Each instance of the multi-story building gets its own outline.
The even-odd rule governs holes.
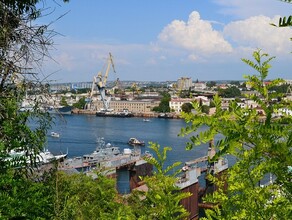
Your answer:
[[[188,77],[181,77],[179,80],[178,78],[177,85],[178,90],[188,90],[193,86],[192,79]]]
[[[207,97],[203,96],[199,96],[191,99],[192,98],[173,98],[169,103],[170,109],[178,113],[182,112],[182,105],[186,103],[190,103],[194,101],[201,103],[202,105],[206,105],[208,106],[210,105],[210,101]]]
[[[190,103],[195,100],[188,98],[174,98],[176,99],[171,99],[169,103],[169,105],[170,109],[176,112],[177,113],[183,112],[182,111],[182,105],[186,103]]]
[[[205,90],[207,88],[206,83],[202,82],[197,82],[193,84],[194,90]]]
[[[135,100],[129,101],[115,100],[111,100],[109,103],[109,108],[114,110],[115,111],[122,111],[125,109],[127,109],[132,112],[137,113],[147,113],[151,112],[153,108],[159,105],[160,101],[150,100]],[[100,109],[104,108],[103,102],[100,100],[96,100],[94,103],[95,106],[97,110]]]

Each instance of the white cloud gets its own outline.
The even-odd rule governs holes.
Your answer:
[[[232,39],[232,41],[236,42],[239,47],[247,47],[260,48],[267,52],[271,54],[275,54],[288,53],[292,50],[291,46],[290,37],[292,37],[292,29],[288,28],[277,28],[269,24],[278,22],[279,17],[270,18],[265,16],[255,16],[247,19],[238,21],[232,22],[225,26],[223,32],[224,36]]]
[[[168,44],[191,51],[194,53],[202,55],[206,55],[218,53],[228,53],[232,51],[231,45],[226,41],[224,39],[221,33],[213,29],[211,24],[209,21],[205,21],[200,18],[200,14],[195,11],[191,13],[187,22],[175,20],[165,27],[159,35],[158,38],[161,42]]]

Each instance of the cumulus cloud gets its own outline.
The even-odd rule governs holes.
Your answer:
[[[233,22],[230,23],[224,27],[223,33],[225,37],[228,37],[238,45],[238,47],[247,47],[260,48],[272,54],[277,54],[290,52],[292,50],[291,46],[290,37],[292,37],[292,30],[289,28],[277,28],[269,24],[278,22],[279,17],[270,18],[265,16],[255,16],[247,19]]]
[[[191,51],[196,54],[207,55],[217,53],[228,53],[232,51],[232,47],[223,37],[221,33],[213,29],[211,23],[200,18],[200,14],[195,11],[190,14],[187,22],[175,20],[165,27],[159,35],[158,38],[161,42],[168,44]]]

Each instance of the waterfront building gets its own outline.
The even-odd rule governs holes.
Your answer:
[[[207,97],[203,96],[197,96],[199,97],[189,98],[172,98],[169,103],[169,105],[170,109],[177,113],[183,112],[182,111],[182,105],[186,103],[190,103],[194,101],[196,101],[202,104],[202,105],[206,105],[208,106],[210,105],[210,101]]]
[[[133,100],[129,101],[121,100],[111,100],[109,103],[109,108],[114,110],[115,111],[123,111],[124,109],[128,109],[128,111],[135,113],[147,113],[151,112],[153,108],[159,105],[160,101],[152,100]],[[103,103],[101,100],[97,100],[93,102],[95,103],[94,104],[96,108],[96,109],[100,109],[104,108]]]
[[[186,98],[174,98],[170,100],[169,105],[170,109],[177,113],[183,112],[182,111],[182,105],[186,103],[192,103],[190,102],[194,101],[194,99]]]

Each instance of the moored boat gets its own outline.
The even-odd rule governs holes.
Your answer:
[[[96,150],[91,153],[81,156],[64,160],[64,162],[60,164],[60,169],[66,170],[71,169],[83,170],[84,171],[92,169],[90,168],[103,169],[107,169],[120,166],[128,162],[135,160],[140,159],[140,151],[130,149],[126,148],[121,152],[119,147],[113,145],[109,143],[105,144],[104,138],[99,138],[97,142],[97,146]]]
[[[133,113],[125,109],[122,111],[117,111],[119,112],[113,111],[105,111],[103,110],[96,112],[96,116],[101,117],[133,117],[134,115]]]
[[[44,150],[35,155],[37,164],[46,164],[55,161],[59,161],[65,158],[66,158],[68,153],[64,154],[54,155],[47,149]],[[7,160],[15,160],[15,158],[24,158],[28,164],[30,163],[29,156],[29,155],[33,153],[27,152],[26,152],[23,150],[11,150],[9,153],[9,158],[8,156]]]
[[[138,138],[133,138],[133,137],[129,139],[128,144],[134,146],[144,146],[145,144],[145,142],[137,139]]]
[[[73,107],[71,106],[50,106],[46,108],[45,107],[46,112],[50,113],[51,114],[57,114],[68,115],[72,113],[72,111]]]

